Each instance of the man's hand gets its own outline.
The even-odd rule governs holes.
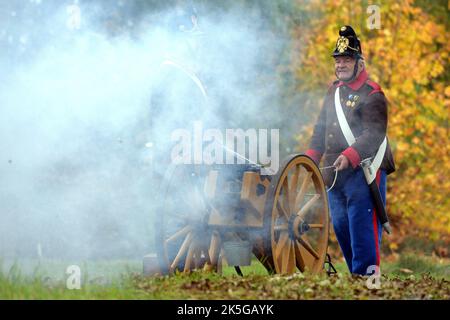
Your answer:
[[[349,161],[347,157],[343,155],[340,155],[332,165],[336,167],[336,171],[340,171],[346,169],[349,165]]]

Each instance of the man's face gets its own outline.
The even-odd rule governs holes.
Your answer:
[[[345,81],[351,78],[353,74],[355,64],[356,60],[354,58],[347,56],[339,56],[335,58],[335,71],[336,75],[339,80]]]

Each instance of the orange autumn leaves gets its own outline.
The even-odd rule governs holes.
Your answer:
[[[292,67],[299,84],[297,90],[306,91],[322,89],[323,93],[328,84],[334,80],[333,61],[330,57],[339,27],[345,24],[352,25],[360,37],[368,71],[372,79],[381,85],[389,101],[389,136],[396,160],[397,170],[389,179],[388,188],[388,210],[394,222],[401,225],[403,230],[407,226],[428,236],[431,240],[450,235],[450,172],[449,117],[450,101],[449,70],[450,35],[445,25],[437,23],[432,15],[415,6],[413,1],[406,0],[380,4],[381,29],[370,30],[367,25],[368,14],[365,1],[326,0],[328,1],[309,1],[307,9],[316,13],[317,19],[312,19],[306,30],[304,26],[293,29],[294,46],[292,57]],[[304,132],[299,135],[302,140],[307,136]],[[311,106],[318,112],[320,105]],[[304,130],[311,132],[311,126]]]

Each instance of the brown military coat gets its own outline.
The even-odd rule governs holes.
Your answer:
[[[339,81],[334,82],[330,87],[326,96],[317,122],[315,126],[310,145],[306,153],[318,163],[323,156],[325,166],[331,166],[340,154],[344,154],[350,161],[353,168],[357,168],[361,160],[371,157],[374,157],[386,134],[388,121],[388,106],[386,98],[379,85],[369,79],[365,69],[352,83],[346,83]],[[340,127],[335,108],[334,102],[335,92],[339,86],[340,90],[340,101],[348,123],[356,139],[355,143],[349,147]],[[380,168],[385,170],[388,175],[396,170],[389,142]],[[323,170],[325,182],[329,185],[333,170]]]

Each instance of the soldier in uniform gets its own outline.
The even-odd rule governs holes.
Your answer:
[[[305,152],[318,164],[323,157],[325,167],[333,167],[322,172],[327,185],[331,186],[335,173],[337,178],[333,187],[328,193],[332,221],[335,233],[349,269],[351,273],[364,275],[372,273],[380,263],[380,251],[382,229],[374,208],[374,204],[360,162],[365,159],[374,157],[386,136],[388,119],[387,100],[380,86],[369,79],[365,66],[360,41],[351,26],[343,26],[340,30],[333,56],[335,60],[335,72],[337,79],[329,88],[311,139],[310,148]],[[388,143],[376,178],[384,203],[386,195],[386,176],[395,171],[394,160]],[[339,122],[335,99],[338,99],[348,124],[356,141],[349,145]],[[339,97],[334,96],[339,87]]]

